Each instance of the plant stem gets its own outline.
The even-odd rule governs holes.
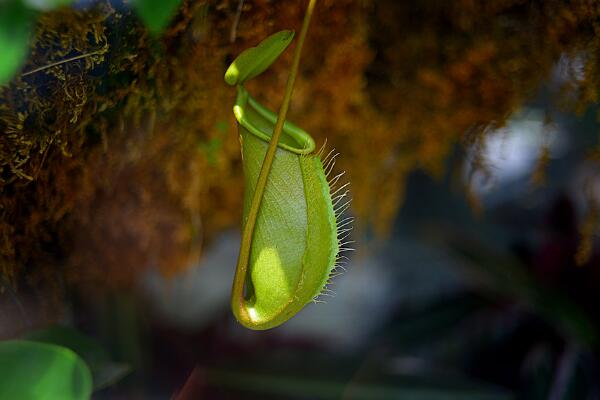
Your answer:
[[[251,318],[245,306],[244,289],[247,275],[250,252],[254,230],[267,182],[289,107],[298,70],[302,49],[315,5],[316,0],[309,0],[298,41],[294,54],[290,74],[287,81],[283,100],[273,132],[260,172],[257,183],[243,231],[239,255],[232,290],[231,302],[234,309],[239,311],[238,317],[250,322]]]
[[[237,30],[243,9],[244,0],[239,0],[238,6],[236,12],[234,21],[232,27],[230,31],[230,43],[234,43],[237,35]]]

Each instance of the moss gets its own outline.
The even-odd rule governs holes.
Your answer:
[[[115,10],[108,1],[86,10],[63,9],[40,18],[25,74],[0,91],[0,274],[14,282],[19,278],[49,280],[58,273],[70,282],[90,283],[97,287],[129,284],[138,273],[148,267],[157,267],[168,274],[179,270],[198,257],[202,246],[224,229],[239,226],[242,194],[242,176],[236,129],[230,110],[234,93],[221,80],[232,57],[276,30],[300,26],[303,10],[286,2],[246,1],[238,27],[233,27],[238,0],[186,1],[162,39],[153,39],[127,10]],[[457,142],[476,143],[484,140],[487,126],[498,126],[542,84],[562,54],[582,55],[586,77],[563,88],[570,107],[582,109],[595,100],[600,68],[597,63],[599,6],[583,0],[530,2],[497,0],[492,1],[422,2],[322,0],[311,28],[290,115],[322,143],[325,137],[341,154],[338,170],[347,170],[353,185],[353,208],[363,226],[385,235],[401,203],[406,177],[417,166],[440,176],[449,152]],[[278,108],[291,58],[291,51],[249,88],[266,104]]]

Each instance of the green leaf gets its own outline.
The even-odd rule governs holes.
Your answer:
[[[30,35],[35,15],[35,12],[27,9],[20,1],[12,0],[0,1],[0,85],[4,84],[12,78],[24,62],[28,52]]]
[[[285,30],[276,33],[268,37],[262,41],[255,47],[244,50],[234,61],[227,70],[224,77],[225,81],[230,85],[241,85],[246,81],[259,75],[267,69],[282,53],[289,45],[293,39],[295,31]]]
[[[126,364],[113,362],[106,351],[99,343],[92,339],[71,328],[58,326],[54,326],[28,334],[26,339],[52,344],[63,346],[70,349],[76,353],[86,362],[89,367],[93,377],[94,389],[97,390],[111,385],[121,379],[130,372],[131,368]]]
[[[135,0],[134,6],[138,14],[150,31],[154,34],[160,34],[167,26],[171,20],[180,4],[182,0]]]
[[[69,349],[60,346],[30,341],[15,340],[11,341],[0,342],[0,399],[39,400],[50,400],[54,399],[71,400],[89,399],[92,391],[92,379],[89,369],[79,356]]]

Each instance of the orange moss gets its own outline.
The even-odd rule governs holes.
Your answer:
[[[85,11],[64,10],[48,14],[39,21],[27,71],[78,55],[86,57],[18,78],[11,86],[0,89],[0,274],[11,280],[23,276],[64,274],[70,282],[88,282],[100,287],[107,285],[128,285],[145,268],[156,267],[168,274],[187,266],[219,231],[239,226],[243,185],[237,133],[231,113],[234,91],[222,83],[223,72],[232,57],[276,30],[300,26],[303,9],[289,3],[264,0],[246,1],[233,44],[230,40],[238,0],[187,1],[161,40],[152,39],[130,14],[112,9],[106,2]],[[579,109],[594,101],[600,77],[597,57],[600,9],[592,2],[583,0],[531,2],[513,0],[438,2],[323,0],[319,4],[308,38],[289,117],[342,153],[337,169],[346,170],[352,183],[353,207],[361,228],[386,234],[401,203],[407,174],[417,166],[441,176],[448,154],[456,143],[480,143],[490,125],[498,126],[540,86],[563,53],[584,58],[585,78],[564,89]],[[273,110],[279,107],[292,52],[288,51],[268,72],[250,84],[252,92]]]

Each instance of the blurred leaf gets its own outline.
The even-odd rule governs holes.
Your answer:
[[[35,9],[41,11],[46,11],[71,4],[74,0],[22,0],[29,8]]]
[[[0,399],[39,400],[46,399],[77,400],[90,398],[92,387],[92,378],[88,368],[80,357],[72,351],[60,346],[28,341],[15,340],[11,341],[0,342]]]
[[[526,270],[520,261],[505,252],[492,248],[471,236],[458,233],[455,229],[442,233],[447,246],[468,262],[464,265],[468,268],[469,275],[472,280],[490,294],[503,296],[528,307],[568,337],[585,346],[593,345],[598,340],[598,334],[588,315],[562,293],[558,291],[540,284]]]
[[[459,326],[458,322],[462,321],[475,313],[485,306],[485,302],[479,297],[464,295],[445,298],[439,301],[428,303],[408,311],[394,320],[384,331],[389,340],[398,344],[403,348],[413,348],[421,346],[431,347],[432,343],[438,342],[442,339],[447,337]]]
[[[154,34],[159,34],[165,29],[171,20],[180,4],[182,0],[135,0],[134,6],[138,14],[150,31]]]
[[[223,120],[218,120],[215,125],[215,129],[221,134],[226,134],[229,128],[229,125],[227,121]]]
[[[35,16],[35,12],[28,9],[18,0],[2,0],[0,3],[0,85],[4,84],[12,78],[24,62],[28,52],[30,35]]]
[[[65,327],[55,326],[43,330],[37,331],[27,335],[27,339],[63,346],[72,350],[85,360],[89,367],[93,377],[94,391],[111,385],[121,379],[130,372],[130,367],[126,364],[113,362],[102,346],[94,340],[73,329]]]
[[[213,138],[208,141],[200,143],[199,147],[205,154],[210,165],[217,165],[217,154],[221,149],[223,144],[223,140],[219,138]]]

